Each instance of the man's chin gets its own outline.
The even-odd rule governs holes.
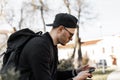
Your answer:
[[[65,46],[67,44],[65,43],[66,44],[61,43],[62,46]]]

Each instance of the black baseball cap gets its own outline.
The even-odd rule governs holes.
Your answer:
[[[60,13],[56,15],[53,23],[51,24],[46,24],[46,26],[53,26],[54,28],[59,26],[62,25],[68,28],[76,28],[77,26],[78,19],[74,16],[70,14],[66,13]]]

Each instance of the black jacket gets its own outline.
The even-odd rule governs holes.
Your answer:
[[[27,43],[22,52],[20,57],[18,69],[20,70],[20,80],[66,80],[73,77],[72,75],[72,71],[57,71],[58,57],[58,51],[57,46],[54,46],[53,41],[48,32],[46,33],[41,37],[36,37],[32,39]]]

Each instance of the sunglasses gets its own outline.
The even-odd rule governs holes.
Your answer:
[[[70,35],[70,40],[74,34],[72,33],[64,27],[64,28]]]

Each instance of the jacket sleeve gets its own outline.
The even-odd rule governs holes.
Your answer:
[[[74,77],[72,73],[72,70],[69,70],[65,71],[57,71],[57,80],[72,80],[73,76]]]

